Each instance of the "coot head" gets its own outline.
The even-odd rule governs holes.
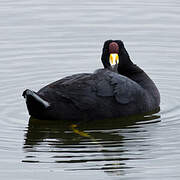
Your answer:
[[[101,59],[105,69],[106,68],[107,68],[113,71],[120,73],[124,71],[125,71],[129,70],[132,65],[133,65],[132,61],[131,61],[127,51],[126,50],[124,44],[121,40],[109,40],[105,41],[104,45]]]

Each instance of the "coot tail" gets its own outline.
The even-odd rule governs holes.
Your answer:
[[[50,103],[45,100],[41,97],[35,92],[31,90],[27,89],[23,92],[23,95],[26,100],[27,107],[30,115],[33,116],[37,117],[42,114],[50,107]]]

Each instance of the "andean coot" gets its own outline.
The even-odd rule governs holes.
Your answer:
[[[125,116],[148,113],[149,112],[158,110],[160,103],[160,95],[158,90],[153,81],[149,78],[145,72],[132,62],[121,40],[109,40],[104,43],[102,55],[102,62],[105,68],[97,70],[93,73],[85,73],[77,74],[63,78],[44,87],[37,92],[37,93],[28,89],[23,92],[23,96],[25,97],[28,110],[30,115],[39,119],[74,120],[82,120],[105,119],[117,118]]]

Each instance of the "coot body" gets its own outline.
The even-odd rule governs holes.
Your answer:
[[[160,102],[160,95],[158,90],[154,83],[143,70],[136,65],[132,63],[122,41],[118,40],[109,40],[104,43],[102,58],[102,62],[104,66],[104,69],[100,69],[92,73],[85,73],[77,74],[63,78],[44,87],[37,92],[26,89],[22,95],[26,98],[26,102],[29,114],[39,119],[74,120],[84,120],[105,119],[109,119],[132,115],[142,114],[158,110]]]

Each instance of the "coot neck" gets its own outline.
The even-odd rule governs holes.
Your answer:
[[[121,68],[118,69],[119,74],[120,74],[129,78],[137,83],[142,87],[147,90],[150,91],[150,89],[148,89],[152,87],[152,85],[154,86],[155,86],[153,82],[150,78],[141,68],[136,65],[132,63],[128,66]],[[151,84],[151,86],[149,86],[150,84]]]
[[[144,72],[141,68],[136,65],[132,63],[133,64],[129,64],[128,66],[121,67],[123,68],[119,67],[118,66],[118,70],[119,74],[120,74],[127,77],[131,79],[136,76],[140,74],[144,73]]]
[[[131,65],[127,67],[129,68],[119,69],[119,72],[120,74],[125,76],[136,82],[138,84],[149,93],[147,94],[150,95],[152,100],[154,99],[154,102],[158,103],[160,102],[160,98],[158,97],[160,97],[159,92],[156,86],[152,80],[150,78],[141,68],[134,64]]]

